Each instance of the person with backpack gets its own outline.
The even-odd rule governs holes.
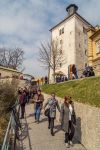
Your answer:
[[[76,121],[76,117],[74,109],[74,106],[72,101],[71,98],[65,96],[64,101],[64,102],[61,107],[61,112],[60,116],[61,126],[65,133],[65,143],[67,148],[70,148],[68,147],[73,146],[72,140],[74,136],[75,130]]]
[[[34,110],[35,122],[39,123],[40,119],[41,110],[43,106],[44,97],[42,93],[41,95],[41,90],[39,90],[38,89],[37,94],[34,95]]]
[[[25,111],[26,99],[26,94],[25,90],[21,90],[20,93],[19,98],[19,102],[21,109],[21,118],[19,119],[23,119],[24,117]]]
[[[51,98],[49,98],[47,102],[46,102],[44,106],[45,114],[48,118],[48,129],[51,129],[51,135],[54,136],[54,121],[56,117],[56,108],[58,108],[59,113],[60,111],[60,107],[56,98],[55,97],[55,93],[53,93],[51,94]],[[48,106],[48,107],[46,110],[45,108]],[[47,115],[46,113],[47,111]]]

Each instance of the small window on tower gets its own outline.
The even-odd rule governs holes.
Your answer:
[[[85,38],[84,43],[87,44],[87,39],[86,40]]]
[[[87,63],[85,63],[85,67],[87,67]]]
[[[96,53],[100,53],[100,40],[96,42]]]
[[[60,54],[62,54],[62,50],[60,50]]]
[[[85,50],[85,54],[87,57],[87,50]]]
[[[59,33],[60,36],[62,34],[62,30],[60,28]]]
[[[64,32],[64,28],[62,28],[62,35]]]
[[[60,42],[61,46],[63,42],[61,39]]]
[[[60,63],[60,69],[62,67],[62,63]]]
[[[62,40],[60,40],[60,44],[62,44]]]
[[[72,33],[72,31],[70,31],[70,36]]]
[[[87,34],[87,30],[84,26],[83,28],[83,33],[86,34]]]

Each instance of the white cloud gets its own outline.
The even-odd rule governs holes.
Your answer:
[[[24,61],[24,64],[26,72],[29,72],[35,76],[38,77],[45,76],[47,74],[47,70],[45,68],[45,72],[44,70],[40,63],[37,59],[28,59]],[[30,72],[30,71],[31,71],[32,72]]]
[[[98,0],[70,0],[71,3],[76,3],[79,7],[79,13],[85,18],[92,24],[94,25],[99,24],[100,24],[100,1]]]

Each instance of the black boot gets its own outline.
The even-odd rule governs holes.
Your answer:
[[[51,131],[51,135],[54,136],[54,132],[52,128]]]
[[[50,129],[50,126],[48,126],[48,129]]]
[[[48,124],[48,129],[50,129],[50,124]]]

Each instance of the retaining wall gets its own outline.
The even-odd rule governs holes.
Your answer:
[[[87,150],[100,150],[100,108],[93,107],[91,106],[80,103],[74,102],[75,109],[77,120],[77,125],[76,129],[75,138],[77,138],[77,140],[81,142]],[[63,103],[63,99],[57,97],[58,100],[60,105]],[[48,99],[49,95],[45,94],[44,93],[45,97],[45,100]],[[57,119],[59,122],[59,113],[57,110]]]

